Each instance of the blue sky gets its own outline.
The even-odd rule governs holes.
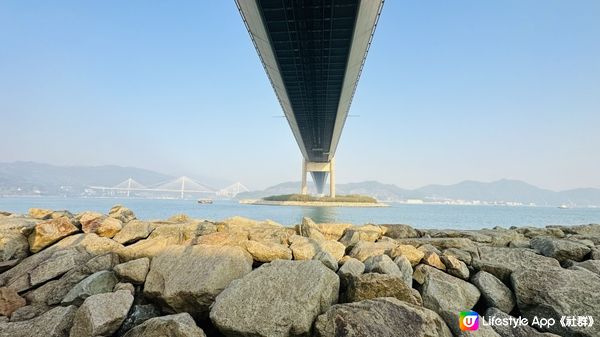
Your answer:
[[[287,124],[279,106],[233,1],[7,1],[0,1],[0,161],[26,160],[69,165],[92,165],[113,164],[142,167],[176,175],[207,176],[239,181],[256,188],[300,178],[301,156]],[[550,189],[600,186],[600,5],[597,0],[435,1],[389,1],[385,5],[351,110],[356,117],[348,119],[337,154],[337,182],[376,180],[410,188],[432,183],[453,183],[467,179],[489,181],[504,178],[520,179]]]

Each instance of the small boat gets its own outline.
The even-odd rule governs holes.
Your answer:
[[[564,204],[561,205],[557,208],[562,209],[567,209],[570,207]]]
[[[213,200],[209,199],[199,199],[197,200],[198,204],[212,204],[213,202]]]

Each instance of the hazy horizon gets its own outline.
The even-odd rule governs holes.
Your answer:
[[[4,141],[0,146],[0,162],[30,161],[61,165],[117,165],[143,168],[171,175],[204,176],[239,181],[259,189],[282,182],[300,180],[301,154],[284,117],[280,107],[233,1],[158,3],[136,2],[36,2],[0,1],[0,111]],[[454,184],[466,179],[487,182],[511,178],[556,191],[577,188],[600,188],[600,39],[600,3],[596,1],[535,1],[424,3],[387,1],[354,99],[348,119],[335,157],[338,183],[374,180],[409,189],[431,184]]]

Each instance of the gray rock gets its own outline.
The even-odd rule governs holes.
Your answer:
[[[30,304],[32,305],[27,305],[16,310],[12,314],[10,318],[10,322],[15,322],[29,320],[41,315],[53,308],[43,304]]]
[[[65,296],[62,301],[62,304],[70,304],[81,305],[86,298],[93,295],[111,292],[118,281],[113,272],[104,270],[95,273],[85,278],[71,289]]]
[[[367,273],[351,278],[347,289],[345,301],[348,302],[356,302],[364,300],[382,297],[391,297],[413,304],[418,304],[412,293],[412,288],[407,286],[401,276],[395,275],[372,273]]]
[[[339,282],[337,275],[318,261],[290,261],[278,260],[261,266],[242,278],[235,281],[217,297],[210,313],[210,318],[215,326],[226,336],[267,336],[271,337],[286,336],[309,336],[314,319],[338,300]]]
[[[135,327],[139,325],[152,318],[157,317],[161,315],[159,308],[152,304],[134,304],[129,312],[127,317],[120,327],[116,334],[118,337],[122,336],[130,330]]]
[[[455,312],[464,311],[472,308],[477,302],[480,296],[479,290],[473,285],[461,279],[452,276],[429,266],[423,266],[427,271],[424,277],[424,281],[421,290],[421,294],[424,306],[439,313],[446,311],[451,311]]]
[[[434,312],[425,308],[406,303],[393,298],[378,298],[354,303],[333,305],[326,313],[319,316],[315,323],[315,336],[322,337],[335,337],[342,336],[365,337],[452,337],[452,334],[440,316]]]
[[[317,225],[310,218],[304,217],[303,216],[302,222],[298,227],[297,231],[299,235],[317,240],[325,240],[324,236],[320,231]]]
[[[130,209],[125,207],[121,205],[114,205],[109,211],[108,216],[119,220],[123,223],[126,223],[130,221],[135,220],[136,218],[135,214]]]
[[[76,249],[66,249],[68,250],[58,251],[52,255],[49,259],[41,263],[29,273],[30,286],[35,286],[60,276],[84,262],[91,257],[84,251]]]
[[[600,336],[600,324],[595,324],[591,327],[562,327],[559,322],[562,316],[586,316],[600,317],[600,278],[591,276],[588,271],[575,271],[558,268],[546,268],[544,269],[533,269],[514,271],[511,276],[511,281],[517,301],[517,305],[522,315],[531,321],[534,316],[555,319],[557,323],[548,330],[559,335],[570,336]]]
[[[242,277],[252,270],[252,257],[242,249],[237,247],[197,245],[195,246],[174,246],[166,250],[161,254],[152,259],[150,270],[147,276],[144,288],[144,293],[147,297],[158,300],[164,309],[174,312],[187,312],[198,318],[205,317],[216,296],[234,280]]]
[[[495,324],[491,326],[496,332],[496,333],[502,337],[560,337],[554,334],[548,333],[544,333],[540,332],[528,325],[520,325],[516,327],[499,324]],[[488,308],[484,315],[486,320],[495,319],[504,319],[508,320],[511,316],[496,308]]]
[[[504,312],[510,313],[516,304],[514,296],[510,289],[501,281],[491,274],[484,271],[480,271],[472,277],[471,281],[480,291],[486,303],[487,307],[495,307]]]
[[[121,230],[113,237],[113,240],[122,244],[129,244],[147,238],[152,232],[155,228],[157,226],[149,222],[143,221],[135,220],[129,222],[125,224]]]
[[[44,303],[48,305],[52,305],[59,304],[70,290],[77,284],[88,276],[99,271],[112,269],[114,265],[118,264],[119,260],[117,255],[112,253],[97,256],[92,258],[83,264],[71,270],[62,276],[57,280],[52,280],[33,290],[27,293],[26,298],[33,303]]]
[[[574,267],[581,268],[589,271],[599,276],[600,276],[600,260],[589,260],[578,263],[575,264]]]
[[[70,337],[81,337],[104,336],[111,335],[116,332],[125,319],[130,308],[133,302],[133,297],[128,291],[122,290],[114,293],[107,293],[99,294],[88,297],[76,312],[73,325],[70,331]]]
[[[561,262],[567,260],[582,261],[585,256],[590,252],[590,248],[583,244],[569,240],[544,237],[535,237],[530,242],[532,248],[540,252],[542,255],[554,258]]]
[[[508,284],[510,275],[514,271],[524,269],[543,269],[555,267],[560,267],[559,262],[555,259],[539,255],[532,250],[520,248],[506,248],[481,246],[479,254],[481,256],[477,259],[474,259],[472,265],[477,270],[483,270],[492,274],[504,282]]]
[[[377,256],[373,256],[366,259],[364,263],[365,265],[365,273],[374,273],[387,274],[399,276],[403,275],[398,266],[389,256],[385,255],[381,255]]]
[[[413,238],[417,238],[420,236],[417,230],[412,227],[408,225],[402,224],[384,224],[379,226],[383,228],[383,235],[395,239]]]
[[[136,291],[134,285],[130,283],[120,282],[114,285],[113,292],[119,291],[120,290],[124,290],[129,291],[134,297]]]
[[[443,251],[443,255],[448,256],[453,256],[462,261],[467,265],[471,265],[472,259],[472,257],[470,253],[456,248],[450,248]]]
[[[344,264],[340,267],[337,273],[340,279],[340,283],[342,288],[346,288],[348,284],[351,277],[355,277],[361,275],[365,269],[365,265],[360,261],[354,258],[348,258]]]
[[[7,261],[14,259],[23,259],[29,255],[29,244],[27,238],[19,232],[0,232],[0,262]]]
[[[115,266],[114,269],[115,273],[122,279],[129,282],[136,284],[143,284],[146,278],[150,265],[150,259],[146,257],[126,262]]]
[[[0,337],[36,337],[40,336],[47,337],[67,337],[77,309],[75,306],[69,306],[67,307],[56,307],[39,316],[29,320],[14,322],[0,322]]]
[[[402,275],[403,280],[406,285],[410,288],[412,287],[412,281],[413,269],[410,261],[404,256],[399,256],[394,259],[394,262],[398,267]]]
[[[312,258],[321,262],[327,267],[333,271],[336,272],[338,269],[338,263],[336,259],[330,254],[329,253],[324,251],[320,251]]]
[[[124,335],[127,337],[162,337],[166,336],[173,337],[205,337],[203,330],[197,326],[191,316],[187,313],[183,313],[179,314],[152,318],[137,326]]]

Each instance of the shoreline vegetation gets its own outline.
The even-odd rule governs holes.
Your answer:
[[[389,207],[388,204],[378,202],[375,198],[363,195],[339,195],[335,197],[297,194],[284,194],[265,197],[261,199],[243,199],[238,202],[242,204],[261,205],[288,206],[299,206],[322,207]]]
[[[27,215],[0,212],[0,336],[78,337],[109,336],[123,337],[300,336],[330,337],[339,336],[440,336],[445,337],[466,336],[459,326],[460,312],[469,311],[480,319],[479,334],[492,337],[523,336],[545,337],[600,336],[600,225],[492,228],[476,230],[444,229],[420,229],[404,224],[372,224],[316,223],[307,217],[291,228],[269,220],[259,221],[237,216],[217,221],[190,218],[182,213],[163,220],[139,220],[129,208],[117,204],[105,214],[90,211],[74,214],[65,210],[30,209]],[[562,316],[577,319],[577,324],[561,324]],[[510,327],[501,322],[530,322]],[[592,326],[589,317],[597,321]]]

